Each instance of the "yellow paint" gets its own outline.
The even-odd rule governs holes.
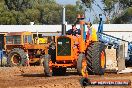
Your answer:
[[[91,26],[92,32],[91,38],[92,36],[92,41],[97,41],[97,32],[95,28],[93,26],[92,28]]]
[[[46,38],[37,38],[39,39],[35,39],[34,43],[37,44],[43,44],[47,43],[48,39]],[[38,41],[38,42],[37,43],[37,41]]]
[[[47,43],[47,38],[39,38],[39,44],[42,44]]]

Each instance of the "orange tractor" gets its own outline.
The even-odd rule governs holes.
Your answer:
[[[48,44],[45,44],[45,41],[41,38],[35,37],[37,38],[33,39],[33,34],[30,32],[10,32],[9,34],[8,32],[5,38],[6,42],[5,45],[6,51],[8,55],[8,59],[7,61],[9,66],[21,66],[29,64],[32,65],[37,65],[41,64],[41,59],[42,61],[41,56],[42,56],[48,53]]]
[[[67,68],[76,68],[79,74],[85,76],[86,76],[89,74],[94,74],[103,75],[105,71],[106,60],[105,49],[105,45],[98,41],[97,36],[95,31],[91,31],[93,32],[93,34],[89,36],[89,33],[87,33],[87,36],[85,30],[86,28],[85,26],[86,24],[84,20],[84,17],[78,17],[77,20],[79,22],[80,26],[81,35],[77,36],[71,35],[66,35],[66,28],[64,20],[65,20],[65,15],[63,15],[62,33],[62,35],[60,36],[56,36],[55,39],[55,44],[51,45],[51,51],[49,48],[50,53],[46,55],[43,63],[44,67],[44,72],[46,76],[50,76],[60,74],[65,74]],[[63,14],[65,14],[65,10],[64,9]]]

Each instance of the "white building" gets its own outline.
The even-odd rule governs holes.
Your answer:
[[[34,34],[36,34],[38,30],[39,34],[43,34],[45,36],[50,36],[61,35],[61,27],[62,29],[61,25],[0,25],[0,39],[2,42],[3,36],[3,34],[5,34],[9,32],[19,32],[26,31],[30,31]],[[104,27],[104,33],[120,38],[128,41],[132,41],[132,24],[104,24],[103,29]],[[66,27],[66,31],[67,30],[71,29],[71,25],[67,25]],[[98,24],[93,24],[93,25],[97,30],[98,28]],[[77,25],[77,28],[79,28],[79,25]],[[126,46],[127,48],[127,43]]]
[[[30,31],[35,34],[38,30],[39,34],[42,34],[50,36],[51,35],[59,35],[57,34],[61,32],[61,27],[62,29],[61,25],[0,25],[0,34],[4,34],[10,32],[19,32],[26,31]],[[104,24],[104,33],[115,36],[116,37],[122,38],[129,41],[132,41],[132,24]],[[67,25],[66,30],[67,30],[71,29],[71,25]],[[97,29],[98,29],[98,24],[94,24],[93,26]],[[79,28],[79,25],[77,25],[77,28]]]

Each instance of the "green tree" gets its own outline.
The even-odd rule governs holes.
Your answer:
[[[77,9],[77,6],[70,5],[66,5],[66,19],[67,23],[72,24],[74,23],[76,19],[78,14],[82,14],[80,15],[84,14],[84,10],[83,9],[81,10],[82,9]]]
[[[28,9],[24,11],[24,15],[27,17],[25,18],[31,21],[28,23],[26,24],[30,24],[30,22],[36,22],[34,23],[37,24],[39,23],[38,19],[39,21],[40,11],[37,9]]]
[[[92,7],[93,9],[92,4],[94,4],[100,8],[103,12],[103,14],[107,17],[105,18],[109,20],[106,21],[112,20],[110,21],[113,22],[115,21],[111,21],[113,20],[118,17],[119,17],[120,14],[124,14],[123,17],[126,16],[127,18],[126,19],[132,18],[130,17],[132,16],[128,17],[127,16],[125,12],[127,11],[122,11],[129,8],[130,7],[132,7],[132,0],[102,0],[102,1],[104,5],[104,6],[102,9],[101,6],[95,1],[97,0],[81,0],[83,4],[87,7],[87,5],[85,4],[89,3],[91,7],[90,10]]]
[[[81,0],[84,5],[88,8],[92,8],[92,4],[93,4],[95,0]]]
[[[56,23],[60,24],[60,18],[61,20],[60,16],[61,18],[61,12],[62,6],[59,5],[54,3],[50,4],[51,3],[48,3],[44,5],[45,9],[44,7],[44,13],[43,18],[44,24],[56,24]]]
[[[62,5],[57,4],[55,0],[1,0],[0,3],[0,16],[1,16],[0,20],[0,24],[16,24],[20,25],[22,24],[27,25],[25,24],[30,24],[30,22],[35,22],[35,24],[61,24],[62,14]],[[66,18],[68,19],[66,19],[68,23],[72,24],[76,19],[76,15],[79,13],[83,13],[84,11],[80,8],[77,7],[77,5],[66,5]]]
[[[130,7],[126,9],[122,12],[123,13],[119,15],[112,19],[112,23],[119,24],[125,24],[123,23],[131,24],[132,22],[132,7]]]
[[[11,10],[21,11],[25,9],[31,8],[32,7],[30,2],[32,1],[30,0],[5,0],[5,3],[8,9]]]
[[[130,10],[132,9],[128,8],[132,6],[132,0],[103,0],[103,1],[106,6],[104,10],[106,10],[109,16],[110,17],[111,17],[110,21],[111,19],[111,23],[129,23],[130,21],[131,19],[132,21],[131,14],[130,16],[129,11],[132,11]],[[117,20],[118,18],[118,22]],[[129,22],[126,22],[127,21]]]
[[[0,24],[8,25],[9,24],[16,24],[16,21],[12,12],[6,11],[5,11],[1,13],[0,16]]]
[[[0,2],[0,13],[1,13],[5,10],[4,7],[4,3]]]

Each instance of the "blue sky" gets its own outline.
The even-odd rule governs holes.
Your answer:
[[[89,21],[90,18],[91,23],[94,19],[96,14],[97,17],[99,13],[100,15],[102,12],[97,6],[93,5],[94,12],[93,10],[92,12],[86,11],[86,21]],[[64,4],[62,5],[71,4],[76,4],[76,1],[78,0],[55,0],[60,4]],[[102,5],[101,0],[96,0],[97,3],[102,7],[103,7],[103,3]],[[104,17],[104,19],[105,19],[105,18]]]
[[[76,4],[76,1],[78,0],[56,0],[58,3],[63,4]]]

